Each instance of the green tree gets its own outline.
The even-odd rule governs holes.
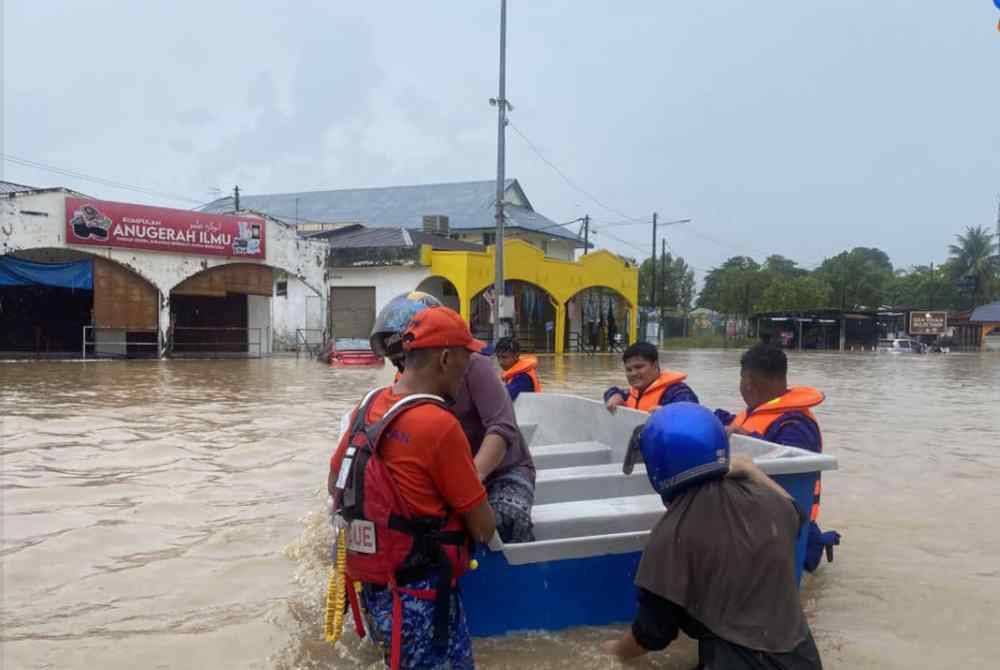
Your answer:
[[[808,275],[784,280],[773,281],[768,284],[755,306],[755,312],[761,312],[799,310],[817,309],[829,306],[832,290],[829,284],[817,277]]]
[[[842,252],[836,256],[826,259],[814,274],[829,284],[833,289],[832,306],[842,309],[877,308],[883,303],[883,292],[893,280],[893,266],[886,253],[876,248],[856,247],[851,250]]]
[[[690,311],[694,293],[695,280],[693,272],[684,259],[668,254],[656,260],[656,307],[672,312],[686,313]],[[652,259],[646,259],[639,267],[639,303],[643,306],[653,306],[651,292],[653,273]]]
[[[761,270],[761,266],[750,257],[738,256],[729,259],[720,266],[709,272],[697,303],[699,307],[705,307],[732,316],[749,316],[753,311],[753,307],[759,300],[769,280],[769,275]]]
[[[885,293],[887,303],[895,307],[926,309],[958,309],[962,306],[960,293],[951,277],[953,272],[947,264],[942,266],[925,265],[915,266],[906,270],[898,270]]]
[[[780,255],[775,254],[768,257],[765,261],[763,267],[764,271],[786,278],[792,278],[801,277],[809,274],[809,272],[803,268],[799,267],[797,262]]]
[[[980,226],[973,227],[969,226],[965,233],[956,236],[957,244],[949,245],[950,259],[956,278],[963,276],[975,278],[975,289],[973,295],[974,304],[978,305],[988,302],[991,298],[1000,265],[994,252],[998,245],[993,242],[994,236],[987,228]]]

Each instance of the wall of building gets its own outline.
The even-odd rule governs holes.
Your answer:
[[[322,297],[314,292],[301,281],[295,277],[282,272],[276,272],[274,297],[271,302],[271,322],[273,347],[275,351],[292,351],[299,347],[299,332],[309,345],[319,345],[323,343],[325,331],[325,303]],[[279,295],[279,286],[284,283],[284,295]]]
[[[375,287],[375,308],[376,314],[393,298],[403,293],[415,290],[421,282],[431,274],[428,267],[422,265],[394,266],[347,268],[330,268],[327,287]]]
[[[67,244],[65,232],[65,199],[69,194],[61,188],[0,198],[0,255],[38,248],[73,249],[122,264],[150,282],[160,292],[160,308],[159,325],[162,336],[169,326],[169,298],[171,289],[186,279],[209,268],[245,261],[218,256],[204,256],[141,251],[119,248],[80,247]],[[266,219],[266,256],[264,264],[284,271],[296,278],[318,298],[322,310],[327,303],[324,275],[327,246],[324,242],[301,239],[293,228],[271,219]]]
[[[257,355],[266,356],[272,354],[271,305],[273,298],[255,295],[247,295],[248,306],[247,313],[247,326],[250,330],[248,336],[249,349],[248,353],[252,356]]]
[[[561,260],[575,260],[576,245],[571,241],[554,238],[543,234],[527,232],[519,229],[513,229],[506,232],[506,238],[523,240],[542,250],[546,257]],[[452,237],[461,241],[484,245],[484,231],[452,231]]]

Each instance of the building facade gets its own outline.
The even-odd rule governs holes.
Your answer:
[[[27,189],[23,187],[0,192],[0,297],[2,301],[0,351],[52,355],[83,354],[110,355],[195,355],[209,353],[236,355],[268,355],[277,344],[287,347],[302,339],[322,340],[327,300],[324,273],[327,244],[301,238],[294,228],[259,213],[245,212],[230,216],[99,200],[65,189]],[[75,273],[73,281],[66,280],[66,272]]]

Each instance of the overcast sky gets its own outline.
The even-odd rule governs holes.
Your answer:
[[[601,227],[628,217],[692,218],[694,222],[665,229],[672,249],[698,268],[711,268],[733,254],[785,254],[809,266],[852,245],[881,246],[898,266],[945,260],[947,244],[968,225],[994,225],[1000,186],[1000,13],[989,0],[772,0],[706,0],[702,2],[509,0],[508,97],[516,107],[510,120],[584,195],[543,162],[514,130],[508,130],[508,177],[518,177],[537,210],[560,223],[590,213],[599,244],[633,257],[649,254],[650,226]],[[32,185],[63,185],[103,198],[189,208],[239,184],[246,194],[495,178],[496,115],[486,101],[497,92],[499,2],[495,0],[377,1],[367,2],[184,0],[157,3],[102,0],[0,0],[3,10],[3,154],[187,198],[173,199],[138,194],[4,161],[2,178]]]

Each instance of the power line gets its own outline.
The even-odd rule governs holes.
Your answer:
[[[546,157],[536,145],[521,131],[512,123],[508,121],[509,127],[523,140],[536,156],[554,171],[572,188],[588,198],[603,209],[623,218],[629,220],[636,221],[640,220],[635,217],[630,217],[619,210],[607,205],[588,191],[577,184],[565,174],[562,170]]]
[[[54,166],[6,154],[0,154],[5,162],[53,173],[99,184],[110,187],[178,201],[182,201],[202,205],[201,201],[180,195],[146,188],[90,175],[73,170]]]

